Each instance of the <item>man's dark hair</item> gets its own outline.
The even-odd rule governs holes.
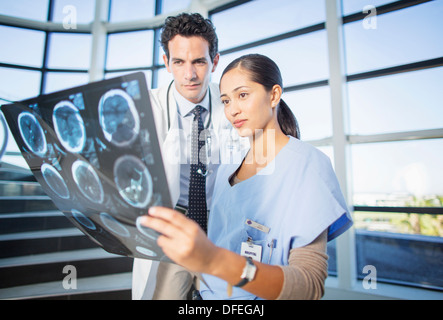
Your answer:
[[[210,20],[203,18],[200,14],[196,13],[188,14],[190,13],[182,13],[176,16],[170,16],[165,20],[165,24],[162,29],[161,42],[163,49],[168,59],[170,58],[168,44],[171,39],[177,35],[180,35],[184,37],[199,36],[206,40],[209,45],[209,52],[211,60],[213,61],[218,52],[218,40],[214,26]]]

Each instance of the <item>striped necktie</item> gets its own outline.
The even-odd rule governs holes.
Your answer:
[[[204,137],[200,137],[201,133],[204,129],[202,117],[201,115],[204,109],[198,105],[193,110],[194,117],[192,125],[191,140],[191,155],[190,178],[188,205],[188,217],[197,222],[206,233],[207,229],[207,219],[206,186],[206,177],[201,173],[206,172],[206,140]]]

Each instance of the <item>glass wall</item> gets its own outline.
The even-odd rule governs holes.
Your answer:
[[[443,30],[443,23],[440,17],[443,12],[443,1],[407,4],[393,1],[383,1],[365,9],[365,1],[360,1],[362,16],[358,19],[358,1],[343,0],[345,17],[344,36],[346,63],[348,79],[349,131],[351,154],[350,166],[356,234],[358,275],[363,278],[362,267],[369,264],[377,266],[379,276],[383,281],[437,289],[443,288],[442,278],[443,194],[442,136],[443,120],[442,96],[443,88],[443,43],[436,40]]]
[[[423,261],[442,261],[443,211],[443,153],[443,42],[439,40],[443,31],[443,1],[403,1],[373,0],[370,6],[365,0],[342,0],[347,103],[344,107],[348,118],[345,134],[350,153],[348,167],[350,195],[349,205],[354,211],[358,276],[362,278],[362,266],[375,263],[383,281],[441,289],[443,284],[431,279],[443,279],[441,262],[428,272],[429,278],[411,275],[423,265],[406,263],[410,257],[406,253],[419,248],[423,256],[415,255]],[[215,1],[200,1],[204,5],[212,5],[208,13],[217,30],[221,60],[212,80],[217,83],[223,70],[234,58],[247,53],[261,53],[273,58],[281,68],[284,84],[284,99],[292,109],[300,124],[302,139],[313,144],[335,161],[333,139],[334,132],[329,77],[329,52],[326,25],[325,0],[256,0],[223,2],[218,8]],[[95,0],[0,0],[0,15],[21,19],[14,23],[9,19],[0,20],[0,42],[7,45],[7,50],[0,50],[0,103],[19,100],[89,82],[94,40],[91,24],[95,16]],[[159,39],[161,25],[153,23],[158,15],[175,14],[190,7],[192,0],[110,0],[106,24],[106,55],[102,59],[106,78],[136,71],[144,71],[149,86],[154,88],[170,83],[171,77],[164,67]],[[7,153],[3,160],[16,163],[21,159],[14,142],[10,138]],[[335,243],[329,245],[331,275],[336,274]],[[57,24],[59,29],[47,28],[50,22]],[[374,251],[370,248],[384,248],[385,252]]]

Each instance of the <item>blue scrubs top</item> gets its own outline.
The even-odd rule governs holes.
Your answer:
[[[262,246],[261,262],[273,265],[288,265],[289,253],[291,249],[308,245],[320,235],[324,230],[328,229],[328,241],[332,240],[350,228],[352,221],[329,158],[311,145],[291,137],[289,142],[266,167],[254,176],[233,186],[229,184],[229,179],[238,168],[238,165],[221,165],[218,171],[208,225],[208,236],[217,246],[225,248],[239,254],[241,253],[241,244],[251,238],[254,244]],[[227,297],[227,283],[219,278],[204,274],[200,290],[203,299],[257,299],[255,295],[234,286],[232,297]],[[248,219],[268,227],[268,233],[256,229],[245,223]],[[271,251],[271,243],[275,244]]]

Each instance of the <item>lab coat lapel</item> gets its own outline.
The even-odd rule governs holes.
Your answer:
[[[180,144],[178,120],[176,102],[173,95],[173,89],[169,90],[168,98],[166,92],[162,97],[163,101],[162,105],[165,106],[164,112],[166,121],[164,130],[167,132],[163,143],[163,159],[170,191],[172,203],[175,205],[179,199],[180,193]],[[169,100],[170,130],[168,130],[167,112],[168,102]]]

